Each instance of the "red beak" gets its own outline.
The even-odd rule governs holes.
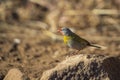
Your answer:
[[[62,34],[62,29],[60,28],[56,31]]]
[[[60,27],[57,31],[60,33],[61,33],[61,29]]]

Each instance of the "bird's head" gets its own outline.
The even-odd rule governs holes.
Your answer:
[[[58,29],[58,32],[62,33],[64,35],[69,36],[72,32],[69,28],[65,27]]]

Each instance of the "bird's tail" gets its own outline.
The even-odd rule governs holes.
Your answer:
[[[102,49],[107,49],[107,47],[99,45],[94,44],[90,44],[90,46]]]

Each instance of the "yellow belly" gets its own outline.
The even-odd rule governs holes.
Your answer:
[[[67,44],[70,39],[71,41],[71,37],[69,36],[64,36],[63,39],[65,44]]]

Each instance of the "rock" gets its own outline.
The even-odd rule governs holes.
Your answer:
[[[10,69],[4,79],[5,80],[23,80],[23,74],[20,70],[16,69],[11,69],[11,71]]]
[[[58,64],[55,68],[45,71],[42,75],[41,80],[120,80],[120,70],[119,72],[120,68],[120,59],[119,59],[115,57],[106,56],[102,55],[95,55],[79,54],[81,55],[72,56],[68,58],[62,62]]]

